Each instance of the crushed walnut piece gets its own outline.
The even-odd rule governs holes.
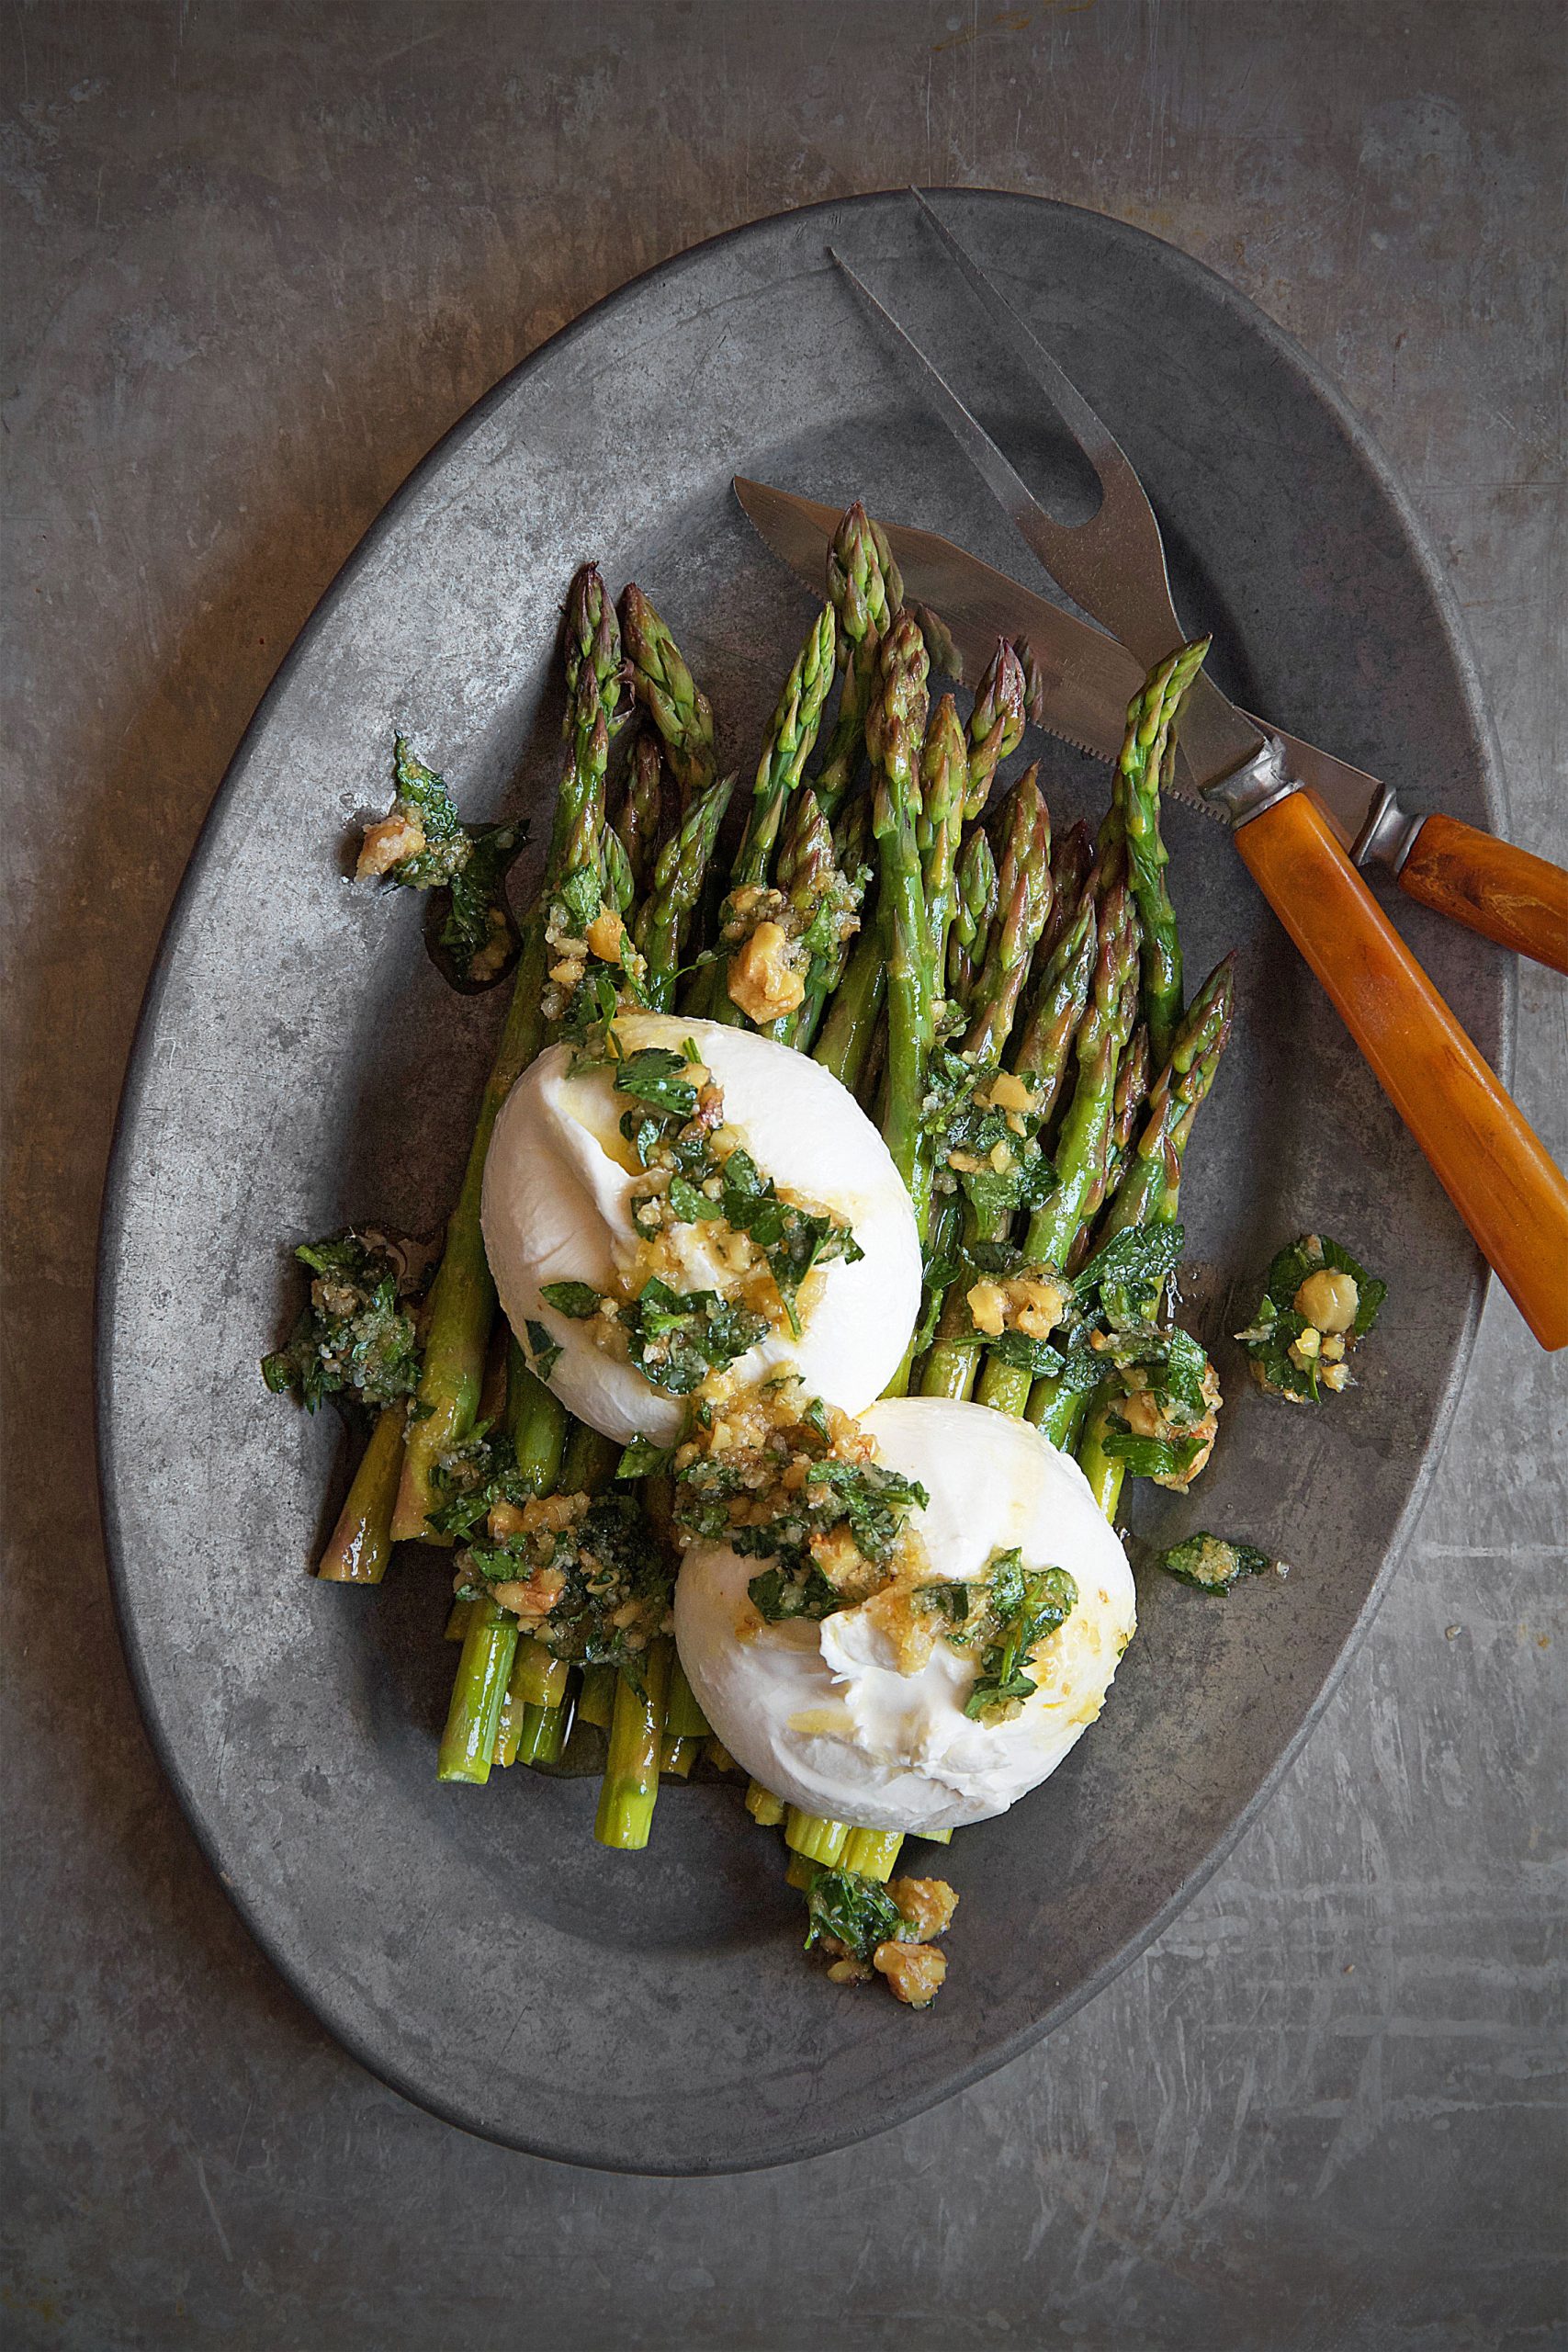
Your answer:
[[[916,2009],[930,2007],[946,1976],[947,1962],[945,1955],[934,1946],[891,1939],[877,1945],[873,1954],[873,1966],[885,1977],[898,2001]]]

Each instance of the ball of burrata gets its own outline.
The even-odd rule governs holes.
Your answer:
[[[723,1101],[716,1139],[723,1152],[739,1148],[786,1202],[828,1217],[852,1236],[853,1252],[824,1253],[795,1299],[795,1331],[745,1234],[737,1238],[705,1195],[694,1215],[665,1222],[658,1238],[660,1277],[678,1296],[706,1293],[767,1314],[767,1330],[728,1366],[737,1383],[758,1382],[785,1369],[798,1374],[808,1392],[854,1414],[882,1392],[901,1362],[919,1309],[922,1260],[911,1203],[883,1138],[846,1087],[809,1057],[750,1031],[672,1015],[627,1013],[615,1021],[615,1050],[626,1057],[656,1048],[686,1063],[690,1048]],[[532,1361],[539,1330],[559,1355],[547,1360],[550,1389],[579,1419],[620,1442],[640,1434],[661,1445],[674,1442],[683,1430],[685,1402],[639,1369],[613,1315],[565,1313],[544,1295],[549,1286],[570,1283],[613,1301],[639,1293],[651,1261],[648,1232],[633,1217],[649,1197],[649,1175],[637,1148],[638,1099],[617,1087],[615,1067],[583,1067],[583,1053],[565,1043],[547,1050],[519,1079],[500,1113],[485,1164],[481,1211],[485,1247],[503,1312]]]
[[[1036,1690],[1010,1708],[974,1717],[964,1712],[981,1668],[976,1653],[936,1636],[923,1662],[910,1671],[874,1602],[767,1623],[747,1589],[766,1562],[707,1539],[691,1544],[675,1591],[675,1633],[682,1666],[716,1736],[755,1780],[804,1812],[880,1830],[946,1830],[998,1815],[1051,1773],[1097,1716],[1135,1624],[1134,1584],[1122,1544],[1097,1506],[1082,1471],[1031,1427],[978,1405],[931,1398],[880,1402],[859,1417],[882,1464],[923,1487],[930,1499],[908,1521],[923,1546],[922,1580],[972,1584],[985,1578],[998,1556],[1017,1550],[1025,1574],[1055,1566],[1071,1575],[1077,1597],[1064,1623],[1041,1642],[1027,1668]]]

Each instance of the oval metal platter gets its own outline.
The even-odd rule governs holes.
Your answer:
[[[287,1245],[353,1219],[435,1233],[453,1197],[502,1001],[453,995],[422,953],[418,908],[346,879],[355,816],[386,805],[391,729],[402,724],[471,814],[547,808],[558,758],[558,608],[581,559],[645,585],[674,627],[718,711],[725,762],[747,767],[812,606],[751,534],[728,490],[736,471],[938,529],[1037,586],[1042,577],[938,424],[911,402],[827,248],[852,254],[898,306],[952,341],[951,293],[906,198],[882,195],[763,221],[692,252],[625,289],[539,351],[452,432],[380,518],[302,635],[248,731],[191,863],[150,990],[123,1103],[101,1256],[100,1405],[106,1521],[126,1648],[152,1736],[201,1842],[262,1946],[332,2033],[389,2084],[466,2129],[560,2159],[637,2171],[696,2174],[786,2162],[886,2129],[1018,2054],[1111,1978],[1213,1869],[1320,1711],[1403,1538],[1453,1399],[1482,1295],[1479,1263],[1437,1185],[1217,829],[1173,810],[1168,826],[1190,972],[1240,948],[1238,1031],[1195,1140],[1183,1202],[1198,1315],[1232,1397],[1215,1462],[1193,1504],[1143,1489],[1133,1522],[1168,1541],[1198,1523],[1248,1539],[1293,1564],[1220,1601],[1145,1576],[1139,1630],[1100,1723],[1043,1789],[950,1849],[961,1900],[942,1998],[929,2014],[834,1987],[805,1962],[778,1838],[751,1826],[732,1786],[667,1787],[644,1855],[595,1847],[592,1783],[512,1770],[480,1790],[436,1785],[434,1757],[455,1654],[442,1644],[450,1559],[410,1550],[378,1591],[318,1586],[307,1571],[345,1475],[335,1416],[310,1419],[263,1392],[256,1367],[298,1299]],[[1142,473],[1167,530],[1179,605],[1236,697],[1435,806],[1485,825],[1499,807],[1494,751],[1438,569],[1368,435],[1287,336],[1222,281],[1159,241],[1096,215],[1009,195],[950,192],[946,217],[1105,414]],[[1359,1391],[1317,1414],[1253,1394],[1229,1344],[1278,1241],[1314,1227],[1337,1235],[1392,1283]],[[1469,934],[1402,904],[1396,919],[1485,1054],[1506,1046],[1504,962]],[[1033,741],[1059,825],[1104,805],[1106,772],[1045,738]],[[1024,405],[987,371],[988,411],[1043,478],[1061,462]]]

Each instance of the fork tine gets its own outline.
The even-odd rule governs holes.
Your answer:
[[[1154,517],[1137,474],[1112,433],[998,288],[964,249],[920,191],[911,186],[908,192],[948,254],[1033,380],[1039,385],[1099,478],[1105,499],[1133,499],[1153,522]]]
[[[842,256],[829,245],[829,256],[887,333],[907,372],[920,386],[1009,516],[1029,535],[1043,526],[1052,532],[1067,527],[1054,524],[1002,451],[927,356]]]

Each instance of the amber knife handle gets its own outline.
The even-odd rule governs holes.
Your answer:
[[[1568,973],[1568,870],[1452,818],[1433,813],[1420,820],[1396,874],[1401,888],[1418,901],[1502,944],[1563,973]]]
[[[1552,1351],[1568,1344],[1568,1182],[1380,908],[1309,792],[1295,788],[1237,825],[1235,837],[1244,862],[1330,999],[1483,1253],[1542,1346]]]

